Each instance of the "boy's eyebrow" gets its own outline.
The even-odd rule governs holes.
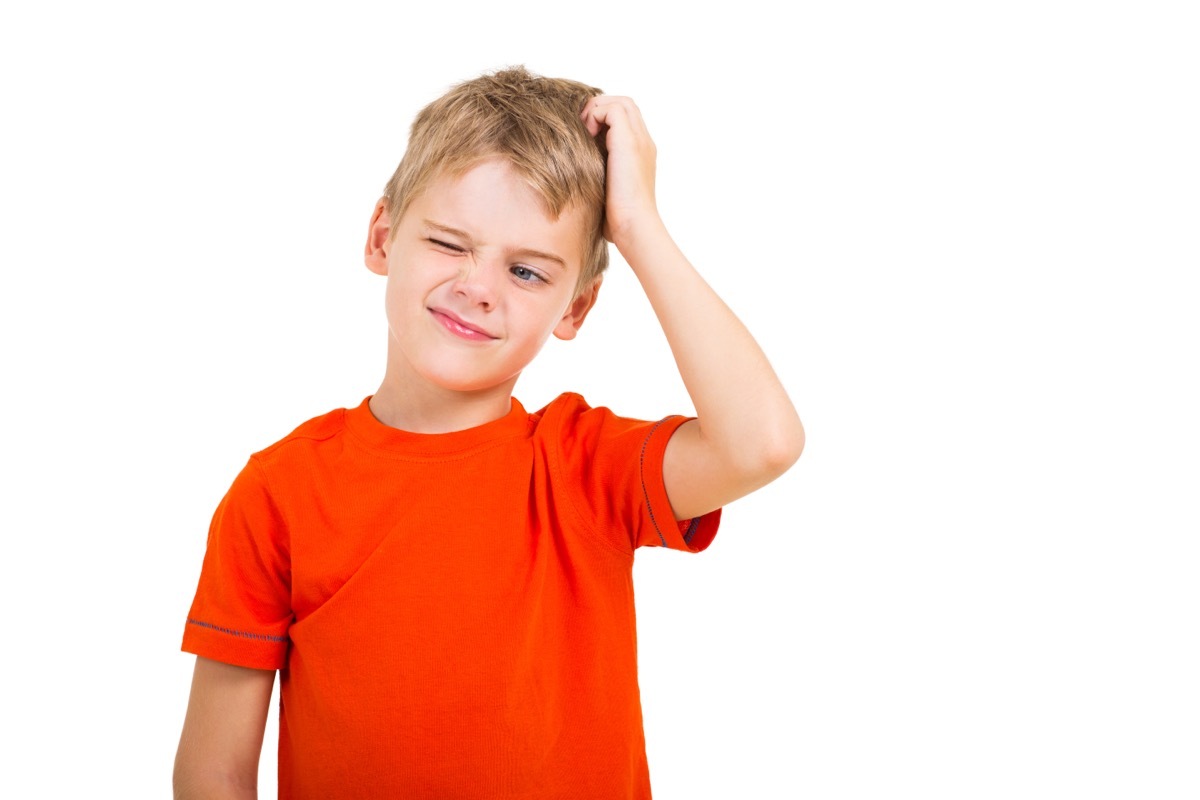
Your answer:
[[[567,265],[564,259],[554,254],[529,248],[519,248],[513,255],[529,256],[553,262],[563,269],[567,270]],[[470,235],[464,231],[428,219],[424,219],[424,224],[431,228],[469,241],[473,241]]]

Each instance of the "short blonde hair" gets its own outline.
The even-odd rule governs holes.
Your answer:
[[[540,77],[517,65],[458,84],[420,111],[412,124],[407,150],[385,189],[393,236],[410,202],[440,175],[460,176],[482,161],[497,156],[504,158],[541,198],[549,215],[556,218],[569,207],[578,207],[584,211],[586,240],[577,292],[599,276],[608,266],[608,247],[603,235],[606,155],[602,143],[590,135],[579,115],[589,98],[603,93],[600,89],[570,80]]]

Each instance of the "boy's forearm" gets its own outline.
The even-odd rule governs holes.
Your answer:
[[[703,439],[731,468],[748,475],[781,473],[797,459],[804,444],[804,430],[794,407],[764,353],[746,328],[688,261],[656,215],[622,234],[619,249],[640,281],[664,331],[687,390],[695,406]]]

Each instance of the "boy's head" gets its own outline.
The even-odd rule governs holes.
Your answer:
[[[582,266],[575,290],[580,291],[601,275],[608,265],[608,248],[602,232],[605,201],[605,152],[589,134],[579,116],[588,99],[602,91],[575,81],[539,77],[518,66],[461,83],[423,109],[414,120],[406,153],[384,190],[393,234],[412,200],[439,176],[457,177],[484,161],[498,157],[506,161],[541,199],[548,215],[556,218],[567,208],[581,209],[585,227]]]

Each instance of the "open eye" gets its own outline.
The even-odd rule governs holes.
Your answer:
[[[519,264],[513,266],[509,271],[522,282],[539,282],[546,283],[545,279],[540,275],[528,267]]]

